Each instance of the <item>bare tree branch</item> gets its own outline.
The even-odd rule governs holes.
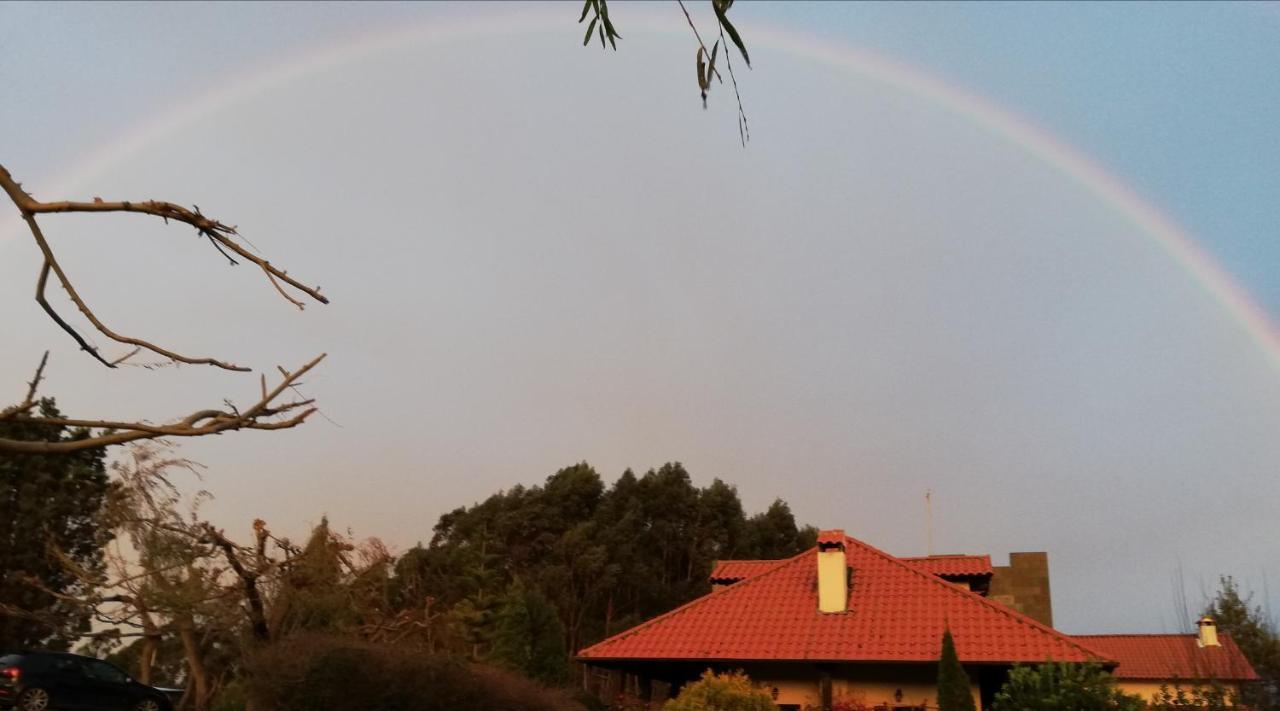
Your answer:
[[[197,208],[191,209],[168,202],[154,201],[135,202],[125,201],[109,202],[96,199],[91,202],[66,201],[42,202],[29,195],[4,167],[0,164],[0,186],[18,208],[43,256],[36,289],[36,300],[50,317],[79,344],[81,348],[108,367],[114,367],[124,359],[108,360],[52,308],[45,296],[49,273],[53,274],[79,310],[100,333],[117,342],[148,350],[177,362],[215,366],[223,369],[244,371],[249,369],[223,360],[206,357],[189,357],[145,340],[121,334],[109,328],[95,313],[77,291],[56,257],[36,218],[43,214],[123,212],[150,215],[187,224],[194,228],[235,265],[235,260],[228,251],[260,267],[270,283],[289,302],[300,309],[304,307],[304,303],[287,292],[282,283],[321,303],[329,303],[316,287],[310,287],[290,277],[287,273],[242,247],[235,239],[238,235],[236,228],[205,216]]]
[[[21,415],[21,422],[54,426],[100,429],[106,432],[80,439],[52,442],[0,438],[0,452],[43,453],[64,453],[162,437],[194,437],[244,429],[263,430],[287,429],[299,425],[317,410],[310,399],[273,404],[281,394],[327,356],[322,354],[296,371],[280,370],[284,375],[282,381],[247,409],[239,410],[233,406],[224,410],[212,409],[198,411],[181,420],[163,425],[153,425],[141,422],[129,422]],[[286,419],[271,419],[286,414]]]

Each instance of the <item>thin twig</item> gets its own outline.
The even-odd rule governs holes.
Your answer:
[[[731,77],[731,81],[737,102],[738,114],[738,121],[740,136],[740,140],[744,148],[750,136],[746,116],[732,64],[731,53],[726,45],[725,59]],[[723,26],[720,26],[720,33],[721,43],[725,43],[725,39]]]
[[[46,366],[49,354],[47,349],[43,355],[41,360],[36,370],[33,378],[29,383],[29,387],[24,402],[33,402],[37,392],[39,384],[43,377],[43,372]]]
[[[733,68],[728,43],[725,37],[722,24],[719,28],[720,42],[725,48],[725,58],[731,78],[732,84],[737,102],[738,114],[738,125],[740,136],[740,140],[744,148],[749,138],[749,129],[745,112]],[[693,20],[683,0],[676,1],[683,12],[688,24],[693,32],[700,47],[708,57],[711,53],[707,49]]]

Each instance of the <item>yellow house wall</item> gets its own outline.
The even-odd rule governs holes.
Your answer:
[[[1117,687],[1125,693],[1139,696],[1148,701],[1153,700],[1159,693],[1162,685],[1166,685],[1172,692],[1177,684],[1189,692],[1196,688],[1209,689],[1209,685],[1191,683],[1172,679],[1165,681],[1139,681],[1117,680]],[[1238,684],[1230,683],[1220,684],[1234,695],[1238,695],[1239,691]]]
[[[879,705],[924,705],[936,709],[936,669],[871,664],[867,665],[845,665],[832,668],[833,698],[855,700],[870,706]],[[757,665],[748,667],[744,670],[756,682],[777,691],[776,703],[818,707],[820,700],[820,672],[814,668],[798,668],[781,665]],[[981,708],[979,690],[976,684],[970,684],[976,708]],[[900,690],[902,694],[901,702],[894,699],[895,693]]]

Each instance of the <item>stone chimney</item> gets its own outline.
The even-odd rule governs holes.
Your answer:
[[[1215,621],[1212,617],[1204,616],[1197,622],[1198,628],[1198,643],[1199,647],[1216,647],[1220,646],[1218,639]]]
[[[820,531],[817,543],[818,550],[817,557],[818,606],[821,613],[842,613],[847,611],[849,577],[845,551],[846,537],[842,529]]]

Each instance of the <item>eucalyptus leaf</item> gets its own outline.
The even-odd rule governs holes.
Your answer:
[[[722,27],[739,50],[748,66],[750,66],[750,59],[745,45],[736,29],[727,18],[724,9],[723,10],[718,2],[715,6],[717,17]]]
[[[590,41],[597,22],[598,16],[597,17],[593,17],[589,25],[584,38],[583,46],[587,46]]]

